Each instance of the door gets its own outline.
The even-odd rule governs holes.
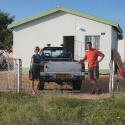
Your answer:
[[[63,43],[65,47],[69,48],[69,49],[72,54],[73,60],[74,58],[74,36],[63,36]]]

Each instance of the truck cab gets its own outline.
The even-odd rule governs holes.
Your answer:
[[[41,55],[43,60],[46,61],[51,61],[49,60],[54,61],[73,61],[71,52],[70,52],[68,48],[64,47],[43,47],[45,48],[41,49],[40,55]]]

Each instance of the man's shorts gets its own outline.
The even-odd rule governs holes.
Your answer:
[[[94,66],[96,67],[90,67],[88,70],[88,79],[98,79],[99,77],[99,66]]]

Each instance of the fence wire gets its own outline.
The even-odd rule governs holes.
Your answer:
[[[21,59],[6,58],[2,56],[1,58],[0,56],[0,92],[19,92],[21,89],[22,73],[22,63]]]
[[[30,81],[28,77],[28,73],[22,74],[22,61],[21,59],[5,58],[1,58],[0,56],[0,92],[18,92],[20,91],[31,92],[31,90]],[[110,66],[110,75],[105,78],[106,77],[100,77],[98,83],[101,87],[103,92],[108,92],[112,94],[121,92],[125,92],[125,78],[123,78],[117,75],[113,76],[113,68],[111,64]],[[44,85],[44,89],[47,90],[52,90],[54,89],[59,90],[64,89],[68,90],[72,90],[72,84],[70,84],[64,83],[60,85],[53,82],[51,83],[45,83]],[[83,92],[89,92],[88,86],[90,83],[86,78],[84,82],[83,80]],[[114,76],[114,81],[113,79]],[[109,84],[109,88],[108,86]]]
[[[115,69],[115,61],[113,60],[111,60],[110,63],[109,67],[110,66],[109,83],[109,93],[113,95],[111,96],[113,96],[118,93],[122,93],[125,92],[125,78],[123,76],[119,76],[118,71],[118,69]]]

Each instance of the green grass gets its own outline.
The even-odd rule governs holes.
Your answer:
[[[15,93],[0,93],[0,125],[73,125],[73,123],[75,123],[74,125],[78,124],[76,123],[81,123],[81,125],[124,125],[125,123],[125,95],[120,96],[112,98],[113,97],[109,98],[97,100],[90,100],[84,99],[84,100],[68,98],[64,97],[58,93],[52,94],[48,96],[43,95],[39,96],[34,96],[24,93],[17,94]]]
[[[29,73],[29,69],[31,68],[22,68],[22,73]]]
[[[110,72],[110,70],[108,69],[100,69],[99,72],[101,74],[109,74]],[[85,72],[88,73],[88,69],[86,69]]]
[[[108,69],[103,69],[101,70],[102,69],[99,70],[100,74],[109,74],[110,72],[110,70]]]

